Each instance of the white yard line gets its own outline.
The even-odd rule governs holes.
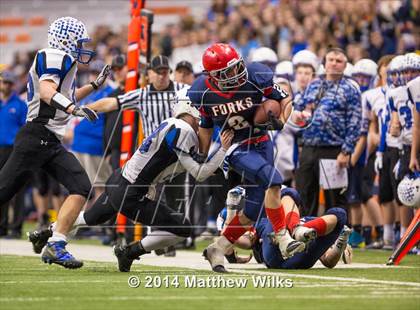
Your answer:
[[[268,271],[264,266],[254,262],[246,265],[226,265],[231,272],[247,275],[266,275],[281,276],[285,278],[299,278],[342,282],[365,283],[385,285],[394,285],[403,286],[420,287],[420,283],[416,282],[393,281],[346,277],[341,277],[314,275],[295,273]],[[143,256],[139,262],[134,262],[139,264],[160,267],[174,267],[201,270],[210,270],[208,262],[204,260],[200,253],[189,251],[177,251],[176,257],[166,257],[150,254]],[[77,257],[83,260],[101,262],[117,262],[110,247],[100,246],[70,244],[68,247],[69,251]],[[29,242],[22,240],[10,240],[0,239],[0,255],[10,255],[33,256],[39,257],[38,254],[33,253],[31,245]],[[365,264],[355,263],[350,265],[339,264],[336,268],[350,268],[354,269],[361,268],[402,268],[400,267],[391,267],[380,264]],[[318,268],[323,268],[317,265]]]

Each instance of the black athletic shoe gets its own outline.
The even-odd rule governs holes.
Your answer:
[[[35,253],[40,254],[47,243],[48,239],[52,236],[52,232],[50,228],[49,228],[41,230],[37,231],[37,230],[30,233],[27,233],[29,241],[32,243],[33,249]]]
[[[139,260],[141,258],[130,258],[128,255],[128,250],[127,246],[117,245],[115,245],[113,249],[114,249],[114,253],[117,258],[118,262],[118,268],[120,272],[129,272],[131,268],[131,266],[134,260],[135,259]]]

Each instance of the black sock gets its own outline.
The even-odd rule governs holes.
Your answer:
[[[142,246],[140,241],[134,241],[127,245],[127,256],[130,258],[135,259],[142,255],[143,255],[151,252],[147,252]]]
[[[107,221],[116,215],[117,211],[113,208],[106,194],[107,193],[103,193],[87,211],[85,211],[84,216],[85,221],[88,226],[93,226],[105,223]]]
[[[362,225],[358,224],[357,225],[353,225],[352,227],[354,231],[360,234],[362,234]]]
[[[377,225],[379,226],[375,226],[375,228],[377,236],[377,240],[383,240],[384,233],[384,229],[383,225]]]
[[[370,244],[372,240],[371,235],[372,237],[372,226],[363,226],[363,232],[362,234],[365,240],[366,245]]]

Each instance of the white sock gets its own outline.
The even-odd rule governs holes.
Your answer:
[[[393,224],[385,224],[384,227],[384,241],[389,242],[391,245],[394,241],[394,235]]]
[[[56,226],[57,226],[56,222],[53,222],[50,226],[51,231],[55,232],[54,231],[56,230]]]
[[[161,249],[169,246],[177,244],[177,243],[182,241],[186,238],[178,236],[170,232],[164,231],[153,231],[140,241],[143,248],[148,252],[150,252],[157,249]]]
[[[403,237],[407,229],[407,227],[405,227],[401,226],[400,231],[400,238],[404,238]]]
[[[81,211],[75,221],[73,226],[77,226],[86,225],[86,222],[84,218],[84,211]]]
[[[52,242],[63,241],[67,242],[67,239],[65,235],[57,232],[55,231],[54,230],[52,237],[51,236],[48,240],[48,242]]]

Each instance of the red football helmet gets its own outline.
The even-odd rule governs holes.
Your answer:
[[[227,44],[221,43],[215,43],[206,49],[202,57],[203,67],[215,84],[222,90],[229,90],[240,86],[246,83],[247,79],[247,71],[243,59],[234,48]]]

